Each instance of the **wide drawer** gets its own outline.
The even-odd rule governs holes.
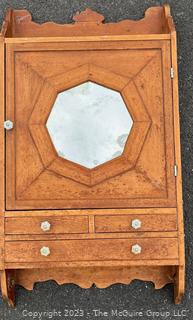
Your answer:
[[[129,215],[113,215],[95,216],[95,232],[99,233],[114,232],[141,232],[145,231],[154,232],[158,231],[162,232],[173,231],[177,230],[177,216],[174,214],[166,215],[168,214],[145,214],[147,215],[139,214],[133,214]]]
[[[148,238],[144,239],[104,239],[70,240],[39,241],[13,241],[5,243],[5,262],[17,262],[52,261],[90,261],[125,260],[148,259],[174,259],[178,258],[178,242],[176,238],[157,238],[151,239]]]
[[[5,234],[39,234],[48,233],[52,234],[75,233],[88,233],[89,229],[89,224],[87,216],[69,216],[61,217],[63,216],[55,217],[45,217],[27,217],[13,218],[15,217],[6,218],[5,223]]]

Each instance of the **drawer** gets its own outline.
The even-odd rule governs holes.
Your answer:
[[[54,216],[45,217],[27,217],[13,218],[15,217],[6,218],[5,223],[5,234],[42,234],[46,233],[52,234],[75,233],[88,233],[89,229],[88,216],[68,216],[52,217]]]
[[[158,231],[162,232],[173,231],[177,230],[177,216],[174,214],[144,214],[146,215],[140,214],[133,214],[129,215],[113,215],[95,216],[95,232],[99,233],[112,232],[110,233],[117,232],[137,232],[144,231],[154,232]]]
[[[103,239],[69,240],[41,241],[13,241],[5,243],[5,262],[27,262],[58,261],[99,261],[126,260],[147,259],[151,260],[164,259],[174,259],[178,258],[178,243],[176,238],[155,238],[153,239],[148,238],[144,239]]]

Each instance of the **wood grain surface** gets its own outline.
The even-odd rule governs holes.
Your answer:
[[[41,25],[32,21],[30,13],[25,10],[8,10],[0,35],[0,149],[0,260],[0,272],[2,296],[13,307],[15,298],[15,283],[32,290],[34,282],[52,279],[60,283],[74,283],[84,288],[91,287],[94,282],[101,289],[117,282],[128,284],[135,279],[154,281],[156,289],[168,283],[175,283],[175,303],[180,303],[184,292],[184,242],[179,118],[176,33],[169,5],[162,7],[154,7],[147,10],[143,19],[136,21],[127,20],[116,23],[105,23],[102,15],[89,9],[75,15],[73,24],[61,25],[50,22]],[[72,162],[59,157],[46,128],[46,122],[58,93],[87,81],[91,81],[119,92],[133,120],[133,126],[122,155],[91,170]],[[6,118],[14,122],[13,130],[4,132],[3,123]],[[50,230],[46,232],[41,229],[41,224],[46,221],[50,223]],[[140,228],[134,229],[131,222],[136,219],[140,220],[141,224]],[[46,247],[51,252],[46,256],[42,255],[41,248]],[[135,255],[132,248],[137,244],[142,251]],[[177,169],[177,177],[174,173],[174,165]],[[171,78],[171,67],[174,73]]]

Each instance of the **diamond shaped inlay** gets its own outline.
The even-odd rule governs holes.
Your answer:
[[[120,93],[116,91],[90,81],[84,83],[64,91],[58,94],[47,121],[46,125],[53,144],[59,156],[65,159],[83,166],[89,169],[92,169],[99,165],[118,157],[123,153],[125,145],[133,124],[133,121],[123,100]]]
[[[149,130],[151,126],[151,120],[137,87],[133,80],[96,65],[92,64],[84,64],[71,70],[56,75],[45,81],[32,113],[29,120],[29,129],[45,170],[58,174],[62,177],[67,178],[90,187],[107,180],[129,170],[133,170],[139,158]]]

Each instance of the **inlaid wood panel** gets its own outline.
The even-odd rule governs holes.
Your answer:
[[[16,121],[14,130],[7,135],[7,209],[35,209],[58,208],[133,207],[175,206],[176,202],[175,187],[175,179],[173,171],[174,161],[172,107],[170,69],[169,42],[153,41],[141,42],[141,50],[137,50],[138,42],[127,42],[121,43],[121,47],[113,42],[105,45],[105,51],[102,43],[95,43],[95,49],[87,51],[87,45],[76,44],[77,51],[62,45],[57,47],[51,45],[46,53],[32,47],[28,53],[28,45],[22,46],[24,52],[20,51],[20,46],[8,46],[7,67],[8,77],[14,76],[15,82],[15,98],[13,88],[8,85],[9,98],[7,102],[7,116],[13,120],[15,109]],[[45,127],[45,122],[48,117],[58,91],[63,90],[86,80],[91,80],[120,91],[134,122],[133,126],[122,156],[89,170],[77,164],[58,157]],[[13,57],[15,57],[15,73],[13,69]]]

